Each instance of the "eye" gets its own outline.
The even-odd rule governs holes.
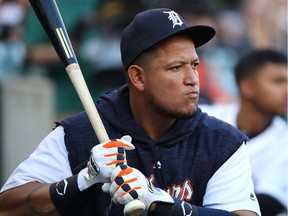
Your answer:
[[[285,84],[286,84],[287,80],[286,82],[286,78],[278,77],[273,77],[271,80],[271,82],[278,85]]]
[[[195,62],[193,63],[192,64],[192,69],[195,70],[196,70],[199,65],[199,62]]]
[[[176,65],[170,68],[170,70],[175,71],[175,72],[180,70],[182,67],[182,65],[178,64],[180,65]]]

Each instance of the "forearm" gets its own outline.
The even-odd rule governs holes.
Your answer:
[[[55,216],[59,215],[55,208],[55,207],[50,197],[49,189],[51,184],[46,184],[35,182],[31,182],[26,184],[12,189],[4,192],[0,194],[0,215],[6,216],[13,215],[31,216],[35,215],[48,215]]]
[[[62,215],[71,215],[76,214],[74,213],[78,211],[79,206],[80,206],[85,203],[86,197],[91,197],[92,193],[95,197],[95,195],[102,192],[101,188],[102,184],[103,183],[96,183],[90,186],[84,190],[80,190],[79,185],[77,180],[79,176],[78,175],[75,175],[60,181],[56,183],[51,184],[49,191],[50,191],[50,196],[53,203],[58,212]],[[82,176],[79,177],[82,178]]]

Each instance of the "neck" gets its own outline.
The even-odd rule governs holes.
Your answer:
[[[273,117],[273,116],[267,114],[262,112],[257,109],[250,106],[244,105],[242,104],[238,113],[237,118],[237,128],[243,132],[248,136],[251,138],[261,133],[271,124]]]
[[[169,117],[168,116],[155,111],[150,105],[143,100],[138,97],[133,97],[133,95],[130,95],[130,105],[132,114],[135,121],[135,122],[143,128],[151,139],[155,141],[159,140],[172,126],[175,123],[176,119]]]

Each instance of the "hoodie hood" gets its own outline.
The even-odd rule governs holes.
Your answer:
[[[129,104],[129,89],[126,84],[118,89],[106,94],[102,95],[97,102],[97,106],[105,125],[105,121],[106,122],[113,127],[113,130],[117,130],[120,134],[125,135],[130,135],[134,141],[141,143],[163,145],[170,145],[174,143],[185,139],[193,133],[199,120],[201,119],[202,113],[200,109],[198,109],[194,116],[190,118],[184,120],[180,119],[176,121],[172,128],[158,141],[154,142],[138,124],[134,121]]]

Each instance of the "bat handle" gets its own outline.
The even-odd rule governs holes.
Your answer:
[[[124,215],[127,216],[139,216],[143,214],[145,210],[145,204],[139,200],[134,200],[130,202],[125,205],[124,210]]]
[[[98,112],[96,108],[93,100],[90,93],[85,81],[81,70],[78,63],[75,63],[71,64],[66,67],[66,71],[82,103],[90,121],[93,128],[97,136],[100,143],[106,142],[109,141],[109,138],[102,121]]]
[[[98,112],[96,108],[85,81],[81,70],[78,63],[75,63],[71,64],[66,67],[66,71],[68,74],[82,103],[90,121],[99,141],[102,143],[103,142],[109,141],[109,138],[102,121]],[[138,216],[142,215],[145,210],[145,204],[138,200],[133,200],[125,205],[124,210],[124,215],[127,216]]]

